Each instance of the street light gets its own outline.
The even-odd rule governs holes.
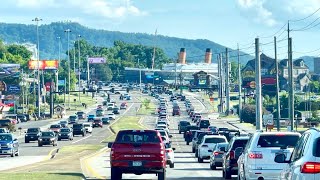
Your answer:
[[[68,49],[68,54],[67,52],[68,58],[68,107],[70,110],[70,81],[71,83],[70,79],[70,75],[71,77],[70,72],[70,65],[71,67],[70,62],[70,53],[69,55],[70,51],[69,42],[70,38],[70,34],[71,30],[70,29],[66,29],[68,30],[63,31],[67,33],[67,41],[68,47],[67,45]]]
[[[81,103],[80,88],[81,90],[80,83],[81,79],[80,62],[81,57],[80,54],[80,41],[81,35],[78,35],[78,85],[79,89],[78,87],[79,95],[79,103]]]
[[[59,52],[58,66],[59,67],[60,66],[61,56],[61,37],[57,37],[58,41],[58,46],[59,50],[58,54]],[[58,91],[58,83],[59,79],[58,78],[59,74],[59,70],[57,68],[56,77],[56,91]]]
[[[40,93],[40,59],[39,55],[40,57],[39,42],[39,21],[41,21],[43,20],[37,17],[34,19],[31,20],[35,22],[36,22],[36,26],[37,42],[37,68],[38,72],[37,76],[38,84],[38,91],[37,96],[38,94],[38,100],[37,104],[38,108],[38,118],[40,118],[40,98],[41,100]]]

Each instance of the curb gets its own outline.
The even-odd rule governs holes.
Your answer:
[[[51,150],[45,159],[45,160],[49,160],[54,158],[58,153],[59,152],[59,148],[53,148],[55,149]]]

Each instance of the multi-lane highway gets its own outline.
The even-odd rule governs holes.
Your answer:
[[[167,179],[195,179],[199,180],[214,179],[223,179],[221,170],[218,167],[217,170],[210,170],[209,161],[205,159],[204,163],[198,163],[194,155],[191,151],[191,145],[186,145],[182,134],[179,134],[178,129],[178,122],[181,120],[190,120],[187,115],[185,109],[183,102],[179,101],[179,105],[182,113],[181,116],[170,116],[170,133],[173,135],[172,140],[172,145],[176,148],[175,153],[175,168],[167,168]],[[110,179],[109,151],[99,154],[90,161],[90,166],[94,169],[94,173],[91,178]],[[195,98],[195,94],[186,93],[196,110],[196,111],[204,113],[203,114],[205,118],[209,109],[202,102]],[[124,174],[122,179],[157,179],[157,176],[152,174],[137,175],[129,174]],[[144,126],[151,129],[154,128],[156,122],[157,116],[148,115],[144,117],[142,122]],[[234,128],[221,119],[219,120],[211,120],[210,124],[220,127]],[[168,114],[171,115],[172,109],[172,105],[170,101],[168,104]],[[234,176],[233,179],[237,179]],[[155,103],[158,101],[154,101]]]

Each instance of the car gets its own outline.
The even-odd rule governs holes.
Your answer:
[[[68,124],[74,124],[78,122],[78,116],[74,115],[70,115],[72,116],[69,116]]]
[[[110,120],[109,117],[102,117],[101,119],[103,124],[110,124]]]
[[[41,129],[39,128],[28,128],[25,135],[25,143],[29,143],[31,141],[37,141],[41,134]]]
[[[166,130],[168,133],[169,131],[169,129],[167,125],[165,124],[157,124],[155,128],[158,128]]]
[[[27,115],[22,114],[18,114],[17,117],[18,121],[23,122],[27,122],[28,120],[26,116]]]
[[[9,133],[0,133],[0,155],[10,155],[11,157],[18,156],[19,156],[19,143],[17,139],[18,138],[15,138],[13,134]]]
[[[202,131],[204,132],[199,132],[197,138],[193,141],[193,145],[192,143],[194,150],[196,159],[198,156],[198,152],[199,152],[198,150],[199,146],[203,139],[205,135],[212,135],[213,133],[209,131]],[[217,133],[216,135],[218,135]]]
[[[126,102],[122,102],[124,103],[121,103],[120,107],[120,111],[122,109],[127,109],[127,105],[128,106]]]
[[[158,121],[157,122],[156,127],[159,127],[161,125],[165,125],[169,130],[169,123],[167,121],[163,120],[164,121],[160,120]]]
[[[148,90],[144,89],[143,91],[142,89],[142,94],[148,94]]]
[[[68,126],[68,121],[64,120],[62,120],[58,123],[60,124],[62,128],[64,128]]]
[[[320,133],[319,129],[315,128],[310,128],[304,132],[298,141],[293,151],[292,155],[289,160],[284,154],[277,154],[274,159],[276,163],[285,165],[284,169],[281,171],[279,179],[283,180],[300,179],[310,180],[313,179],[320,179]]]
[[[189,145],[190,143],[190,141],[191,143],[194,135],[197,131],[201,131],[197,129],[192,129],[190,130],[185,132],[185,137],[186,145]]]
[[[217,135],[205,135],[202,139],[198,146],[198,154],[197,152],[198,162],[201,163],[202,163],[204,159],[210,159],[210,156],[212,152],[209,152],[209,150],[212,150],[216,144],[221,143],[226,143],[228,142],[225,136]]]
[[[180,108],[173,108],[172,115],[172,116],[179,115],[180,117]]]
[[[86,122],[88,123],[83,123],[84,128],[85,126],[86,132],[86,133],[90,133],[91,134],[93,129],[92,124],[93,123]]]
[[[301,136],[300,133],[294,132],[262,132],[258,131],[254,133],[244,149],[238,160],[238,178],[241,179],[251,180],[254,179],[279,179],[281,171],[286,167],[286,164],[282,164],[274,162],[275,156],[280,153],[285,154],[286,157],[290,157],[293,150],[296,145],[298,140]],[[223,172],[224,177],[228,178],[231,174],[231,172]]]
[[[92,125],[94,129],[96,127],[101,127],[102,129],[103,125],[102,120],[100,119],[96,119],[92,122],[94,123]]]
[[[186,131],[188,126],[191,125],[190,122],[183,120],[179,122],[178,126],[179,134],[181,134],[181,132],[185,132]]]
[[[120,114],[119,107],[114,107],[113,109],[113,113],[116,114]]]
[[[126,95],[124,96],[125,100],[131,100],[131,96],[130,95]]]
[[[52,131],[43,131],[40,136],[38,140],[38,146],[40,147],[44,145],[48,145],[57,146],[58,136],[58,134]]]
[[[199,130],[197,126],[193,125],[190,125],[186,126],[186,128],[184,132],[184,137],[185,141],[187,141],[186,137],[187,138],[186,136],[188,133],[189,132],[192,130]],[[190,143],[192,140],[193,136],[191,137],[188,136],[188,138],[192,138],[191,139]]]
[[[86,136],[86,130],[83,124],[81,123],[80,123],[73,124],[73,128],[72,126],[73,132],[73,136],[80,135],[84,136],[82,137]]]
[[[63,140],[61,139],[73,140],[73,133],[71,128],[65,127],[66,128],[61,128],[60,133],[58,135],[58,141]]]
[[[215,126],[211,126],[211,124],[208,128],[208,131],[215,132],[213,133],[218,133],[218,128]]]
[[[0,128],[0,133],[10,133],[10,131],[6,128]]]
[[[115,120],[116,118],[115,114],[113,113],[108,113],[107,116],[110,120]]]
[[[83,111],[79,111],[75,114],[78,116],[78,119],[85,119],[86,117],[86,113],[83,112]]]
[[[155,130],[120,130],[117,134],[115,141],[108,143],[108,147],[111,148],[110,155],[111,179],[122,179],[122,174],[127,173],[132,173],[137,175],[154,173],[158,175],[158,180],[166,180],[166,151],[159,132]],[[139,148],[137,148],[137,144],[139,144]]]
[[[170,168],[174,168],[174,154],[175,148],[170,147],[172,146],[171,143],[165,143],[166,157],[166,163],[170,165],[169,166]]]
[[[99,117],[104,116],[104,110],[100,108],[98,109],[96,109],[96,116]]]
[[[227,178],[232,177],[229,175],[237,175],[238,171],[238,166],[237,162],[243,150],[250,138],[249,136],[235,136],[230,140],[229,145],[226,149],[226,151],[223,156],[223,161],[222,168],[224,173],[225,171],[225,178]]]
[[[54,125],[50,125],[49,131],[50,130],[56,133],[59,133],[61,128],[62,128],[60,124],[52,124]]]
[[[205,129],[203,128],[207,129],[209,129],[207,128],[211,125],[210,124],[209,120],[201,119],[198,124],[198,128],[201,129]]]
[[[89,114],[87,118],[89,123],[90,122],[91,122],[95,119],[95,115],[90,114],[90,116]]]
[[[194,122],[198,125],[200,121],[202,118],[202,116],[197,114],[195,115],[194,115],[192,119],[193,121]]]
[[[107,110],[113,110],[114,106],[114,103],[108,103],[107,106]]]
[[[212,153],[210,156],[210,168],[211,170],[215,170],[217,166],[218,167],[222,167],[223,158],[223,154],[224,154],[226,149],[229,144],[230,143],[219,143],[214,146],[213,150],[209,151],[209,152],[213,152]]]

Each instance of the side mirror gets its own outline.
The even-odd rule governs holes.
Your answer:
[[[225,147],[220,147],[220,151],[226,152],[226,151]]]
[[[17,141],[19,139],[15,138],[14,139],[13,141]]]
[[[113,144],[113,142],[109,142],[108,144],[108,148],[111,148]]]
[[[176,148],[172,148],[174,152],[176,149]]]
[[[172,138],[174,136],[170,135],[169,134],[169,138]]]
[[[209,149],[208,152],[213,152],[213,150]]]
[[[277,154],[274,159],[275,162],[280,163],[289,163],[289,161],[286,161],[286,157],[285,154]]]

